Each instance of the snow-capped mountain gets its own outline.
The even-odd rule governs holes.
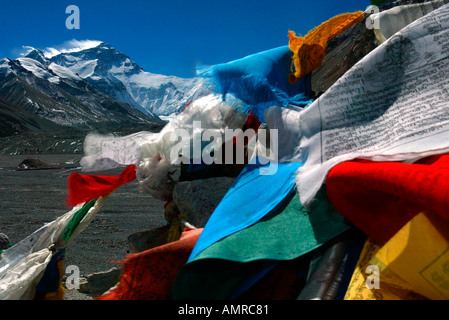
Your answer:
[[[104,42],[95,47],[76,52],[62,53],[49,58],[48,61],[68,69],[81,78],[88,81],[113,97],[151,115],[168,116],[178,113],[186,105],[201,93],[202,86],[200,80],[196,78],[186,79],[173,76],[168,76],[147,72],[140,66],[133,61],[125,54],[120,52],[108,44]]]
[[[0,60],[0,96],[1,100],[0,111],[1,125],[6,134],[16,131],[52,131],[54,127],[63,128],[90,129],[108,127],[158,125],[163,122],[158,118],[150,116],[141,112],[135,108],[112,97],[68,69],[50,61],[38,50],[33,50],[29,55],[13,60],[7,58]],[[24,128],[24,118],[27,125]]]
[[[0,60],[0,124],[4,130],[3,135],[18,131],[53,131],[56,127],[83,129],[132,126],[160,126],[165,123],[160,119],[167,119],[181,111],[189,102],[208,92],[198,78],[185,79],[173,76],[168,76],[147,72],[127,56],[104,42],[98,42],[92,47],[66,52],[50,52],[32,48],[28,54],[14,60],[7,58]]]

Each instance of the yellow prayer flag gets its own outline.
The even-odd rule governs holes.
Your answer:
[[[364,11],[359,11],[352,13],[347,13],[338,15],[323,23],[309,32],[305,37],[297,37],[294,31],[289,31],[289,49],[293,52],[292,65],[292,74],[289,75],[289,81],[293,84],[300,78],[319,68],[323,63],[325,55],[325,49],[328,41],[351,26],[362,20],[364,17]],[[295,67],[295,71],[293,70],[293,66]]]
[[[449,222],[434,213],[419,213],[402,228],[386,243],[381,247],[368,238],[366,242],[345,296],[345,300],[372,300],[421,299],[444,300],[449,299]],[[367,285],[367,280],[371,275],[365,271],[368,266],[375,266],[379,271],[379,289],[370,289]]]
[[[370,262],[379,266],[381,276],[383,281],[393,284],[397,284],[406,289],[412,290],[417,293],[430,299],[437,300],[444,300],[449,299],[449,221],[446,220],[435,214],[427,213],[421,213],[415,217],[390,239],[378,252]]]
[[[345,295],[344,300],[405,300],[420,299],[414,293],[388,284],[383,282],[382,276],[379,275],[379,288],[371,288],[366,284],[371,282],[369,278],[373,274],[369,271],[370,261],[380,248],[372,239],[367,239],[356,267]]]

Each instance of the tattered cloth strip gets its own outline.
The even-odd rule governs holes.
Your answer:
[[[436,0],[432,1],[395,7],[385,11],[371,14],[369,18],[378,42],[378,43],[382,43],[399,31],[411,23],[425,15],[442,6],[449,3],[449,0]]]
[[[36,288],[44,274],[54,254],[66,247],[70,244],[79,233],[83,231],[92,220],[104,203],[104,198],[100,197],[92,207],[89,203],[89,208],[87,212],[82,214],[83,218],[80,221],[76,217],[80,212],[84,212],[84,203],[76,206],[68,212],[42,227],[24,239],[7,250],[3,251],[0,262],[0,300],[29,300],[35,298]],[[70,227],[69,238],[63,236],[66,232],[70,222],[74,221],[75,218],[78,222]],[[56,290],[56,297],[61,297]]]
[[[181,174],[178,181],[184,181],[202,179],[212,177],[218,174],[222,174],[218,168],[221,166],[226,165],[226,147],[230,147],[225,144],[223,144],[220,149],[225,152],[221,152],[221,162],[216,161],[211,164],[206,164],[203,158],[197,161],[190,159],[189,164],[181,163]],[[253,112],[250,112],[245,123],[241,129],[244,134],[248,130],[254,130],[254,136],[243,136],[243,146],[247,147],[250,140],[250,138],[256,139],[258,130],[261,125],[260,121],[256,118]],[[233,146],[232,148],[235,155],[238,152],[237,147],[240,142],[241,136],[235,136],[232,141],[227,141],[227,145],[232,142]],[[220,153],[213,150],[214,155]],[[230,166],[234,166],[235,161],[234,160]],[[195,162],[200,162],[201,163],[193,163]]]
[[[182,160],[185,165],[193,158],[193,141],[202,141],[204,130],[208,130],[213,137],[218,136],[223,137],[223,144],[234,136],[228,138],[224,131],[228,130],[242,129],[247,121],[247,115],[237,111],[225,104],[214,94],[198,98],[191,102],[187,107],[168,122],[160,132],[154,133],[144,131],[121,137],[106,135],[88,134],[84,143],[85,156],[80,160],[83,172],[96,172],[136,164],[137,168],[136,174],[139,186],[156,198],[167,201],[173,190],[173,182],[167,178],[168,173],[173,170],[172,165],[180,160],[178,156],[179,138],[181,134],[184,154]],[[195,122],[199,124],[198,128],[194,126]],[[204,141],[200,147],[204,148]],[[176,139],[171,139],[173,135]]]
[[[345,296],[345,300],[420,300],[424,299],[441,300],[449,299],[448,249],[449,243],[449,222],[434,213],[428,212],[418,214],[402,228],[386,243],[382,245],[370,238],[366,241],[365,246]],[[367,286],[367,282],[371,285],[371,289]]]
[[[83,171],[88,172],[97,172],[116,168],[123,167],[137,163],[138,156],[141,150],[141,145],[154,141],[158,138],[158,133],[145,131],[142,131],[124,136],[119,136],[91,133],[87,134],[84,141],[84,155],[80,162]]]
[[[364,16],[364,11],[358,11],[353,13],[347,13],[338,15],[323,23],[309,32],[305,37],[297,37],[294,31],[289,31],[289,48],[293,53],[293,57],[291,63],[291,73],[289,76],[289,83],[296,83],[301,78],[311,73],[322,65],[325,57],[325,51],[328,41],[336,36],[351,26],[363,20]],[[292,69],[294,65],[295,70]]]
[[[307,206],[326,179],[328,171],[338,163],[358,158],[363,158],[378,161],[411,161],[431,155],[447,153],[449,149],[449,120],[447,111],[449,94],[449,51],[445,49],[449,43],[449,39],[446,35],[449,29],[449,5],[445,5],[421,18],[403,29],[371,52],[355,65],[311,105],[300,113],[301,139],[298,143],[299,160],[305,163],[298,171],[297,184],[301,202]]]
[[[76,172],[72,173],[68,178],[67,182],[68,190],[67,201],[68,205],[72,206],[95,199],[101,196],[106,196],[121,186],[136,179],[136,165],[130,165],[124,169],[119,176],[108,176],[86,175],[82,175]]]
[[[238,176],[229,190],[215,209],[208,221],[201,236],[190,257],[189,261],[193,260],[199,253],[214,243],[257,222],[264,217],[279,205],[283,200],[287,198],[294,188],[294,173],[302,163],[272,163],[264,164],[264,158],[256,157],[255,163],[251,163],[246,166]]]
[[[311,98],[311,79],[310,75],[304,77],[294,85],[291,85],[288,80],[290,69],[292,54],[287,45],[250,55],[241,59],[221,64],[199,68],[197,73],[199,77],[204,77],[216,93],[222,95],[222,100],[235,109],[249,114],[252,110],[260,122],[264,122],[264,110],[269,107],[276,105],[287,107],[291,105],[302,108],[314,101]]]
[[[52,256],[51,260],[47,266],[43,275],[36,287],[36,292],[33,300],[63,300],[65,289],[62,283],[64,272],[63,260],[65,255],[65,249],[63,249],[58,251]]]
[[[309,211],[302,207],[294,190],[284,199],[264,218],[255,224],[232,234],[223,239],[212,244],[201,252],[180,270],[174,285],[173,290],[175,299],[210,297],[215,298],[231,297],[232,291],[225,292],[225,290],[237,290],[243,293],[257,281],[246,283],[247,287],[242,289],[244,279],[253,277],[269,261],[292,260],[309,253],[350,228],[343,217],[334,209],[327,199],[325,189]],[[225,276],[212,268],[206,273],[202,272],[210,264],[220,261],[229,268],[234,270],[235,282],[233,287]],[[244,263],[250,263],[251,261],[256,268],[252,270]],[[237,276],[240,267],[242,271],[240,283]],[[270,187],[259,184],[258,188],[264,190]],[[202,286],[195,286],[194,283],[202,283]],[[235,215],[245,213],[237,211]],[[208,224],[203,232],[207,230]],[[236,262],[233,266],[232,262]]]
[[[299,300],[335,300],[339,292],[345,267],[346,259],[349,250],[350,240],[349,238],[339,237],[332,240],[324,246],[317,250],[312,260],[307,280],[298,297],[296,298]]]
[[[161,131],[156,139],[141,145],[141,151],[138,157],[136,174],[140,187],[154,197],[161,200],[168,201],[172,195],[175,183],[167,177],[176,163],[189,164],[191,161],[201,163],[205,147],[212,147],[214,151],[219,149],[224,143],[231,143],[234,135],[226,134],[228,130],[232,132],[237,129],[242,129],[247,120],[248,116],[233,109],[219,100],[215,95],[211,94],[193,101],[184,111],[171,120]],[[203,140],[205,129],[213,138],[213,144]],[[221,152],[215,152],[213,161],[217,155]],[[178,141],[180,136],[182,142]]]
[[[345,162],[336,166],[330,171],[326,181],[326,187],[329,199],[337,210],[363,232],[376,241],[383,243],[389,239],[415,215],[426,210],[431,210],[449,221],[449,155],[439,155],[423,159],[413,164],[390,162],[375,162],[367,160],[357,160]]]
[[[39,282],[52,258],[52,253],[49,249],[45,248],[44,249],[31,253],[28,255],[17,264],[8,266],[8,270],[4,272],[0,280],[0,300],[30,300],[34,298],[35,292],[35,287]]]
[[[195,244],[203,229],[190,229],[186,228],[179,240],[154,248],[138,253],[128,255],[122,265],[123,273],[117,286],[112,289],[108,293],[96,298],[99,300],[167,300],[171,299],[171,293],[172,283],[179,270],[186,262]],[[200,286],[202,284],[198,283],[196,285]]]

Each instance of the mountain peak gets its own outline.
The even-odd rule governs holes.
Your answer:
[[[21,66],[31,72],[36,76],[54,83],[59,83],[60,79],[77,80],[85,80],[111,97],[136,108],[147,115],[160,115],[167,116],[180,110],[193,96],[197,83],[188,79],[183,79],[172,76],[158,75],[147,72],[127,55],[104,41],[92,40],[77,40],[73,39],[55,48],[46,48],[42,50],[26,47],[32,50],[19,61]],[[9,69],[2,67],[3,72]],[[7,64],[3,62],[2,66]]]
[[[38,49],[33,49],[32,51],[28,53],[25,57],[33,59],[45,65],[47,65],[49,61],[47,59],[42,51]]]
[[[109,44],[105,42],[101,42],[97,47],[103,49],[115,49],[114,47]]]
[[[118,50],[109,44],[105,42],[99,42],[97,45],[85,48],[79,48],[81,49],[74,51],[76,50],[65,52],[62,53],[69,54],[74,53],[93,52],[98,52],[103,51],[110,50],[118,52]]]

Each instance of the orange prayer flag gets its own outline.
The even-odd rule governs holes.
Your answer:
[[[347,13],[338,15],[323,23],[309,32],[305,37],[297,37],[294,31],[289,31],[289,48],[293,53],[292,64],[292,72],[289,76],[289,81],[293,84],[300,78],[319,68],[323,63],[325,55],[325,49],[328,41],[348,28],[364,19],[364,11],[358,11],[353,13]],[[295,70],[293,70],[294,65]]]
[[[172,285],[176,276],[181,268],[187,261],[203,229],[194,229],[186,228],[182,234],[180,239],[142,252],[127,255],[122,265],[123,272],[120,280],[116,287],[101,296],[95,298],[97,300],[171,300]]]

